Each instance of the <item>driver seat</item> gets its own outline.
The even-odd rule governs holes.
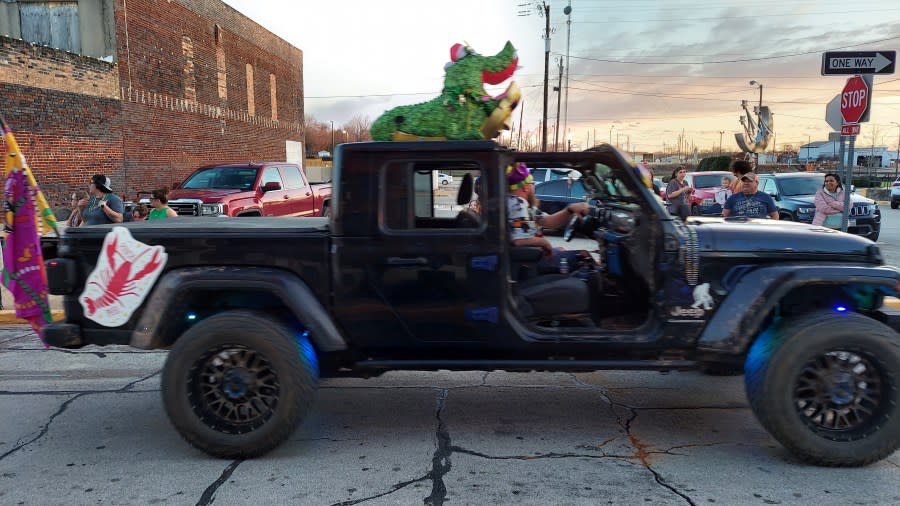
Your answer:
[[[549,274],[535,277],[522,282],[516,283],[516,292],[521,314],[526,317],[547,317],[568,314],[582,314],[590,312],[590,292],[587,283],[580,279],[568,275],[558,274]]]

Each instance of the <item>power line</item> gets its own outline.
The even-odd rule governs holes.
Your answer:
[[[765,17],[783,17],[793,15],[793,13],[778,13],[776,14],[758,14],[738,16],[722,16],[702,18],[680,18],[658,19],[620,19],[601,21],[573,21],[573,23],[580,24],[608,24],[631,23],[666,22],[705,21],[715,21],[733,19],[745,19]],[[879,9],[876,10],[827,11],[809,12],[806,14],[813,15],[849,14],[860,13],[865,13],[870,14],[878,12],[891,12],[900,10],[900,9]]]
[[[755,61],[762,61],[794,57],[820,53],[827,51],[837,50],[900,39],[900,36],[893,37],[832,48],[826,49],[820,49],[795,53],[751,58],[744,58],[725,60],[696,61],[692,62],[687,61],[679,62],[670,60],[657,62],[649,62],[625,60],[617,60],[606,58],[595,58],[570,55],[571,58],[610,63],[648,65],[699,65],[729,63],[737,63]]]

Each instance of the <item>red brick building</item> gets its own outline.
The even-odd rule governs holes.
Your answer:
[[[11,1],[0,2],[0,107],[52,206],[67,205],[66,195],[74,189],[85,189],[91,173],[108,173],[115,191],[132,198],[138,193],[178,182],[199,165],[218,162],[302,159],[301,149],[304,132],[302,53],[219,0],[83,0],[68,2]]]

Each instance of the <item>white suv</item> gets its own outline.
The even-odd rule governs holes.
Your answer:
[[[437,177],[440,185],[448,185],[452,183],[454,178],[450,175],[443,173],[438,173]]]
[[[891,209],[897,209],[900,205],[900,176],[892,183],[891,194]]]

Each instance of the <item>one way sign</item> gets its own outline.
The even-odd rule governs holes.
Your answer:
[[[876,74],[893,74],[895,71],[896,51],[867,51],[847,52],[838,51],[823,53],[822,75]]]

